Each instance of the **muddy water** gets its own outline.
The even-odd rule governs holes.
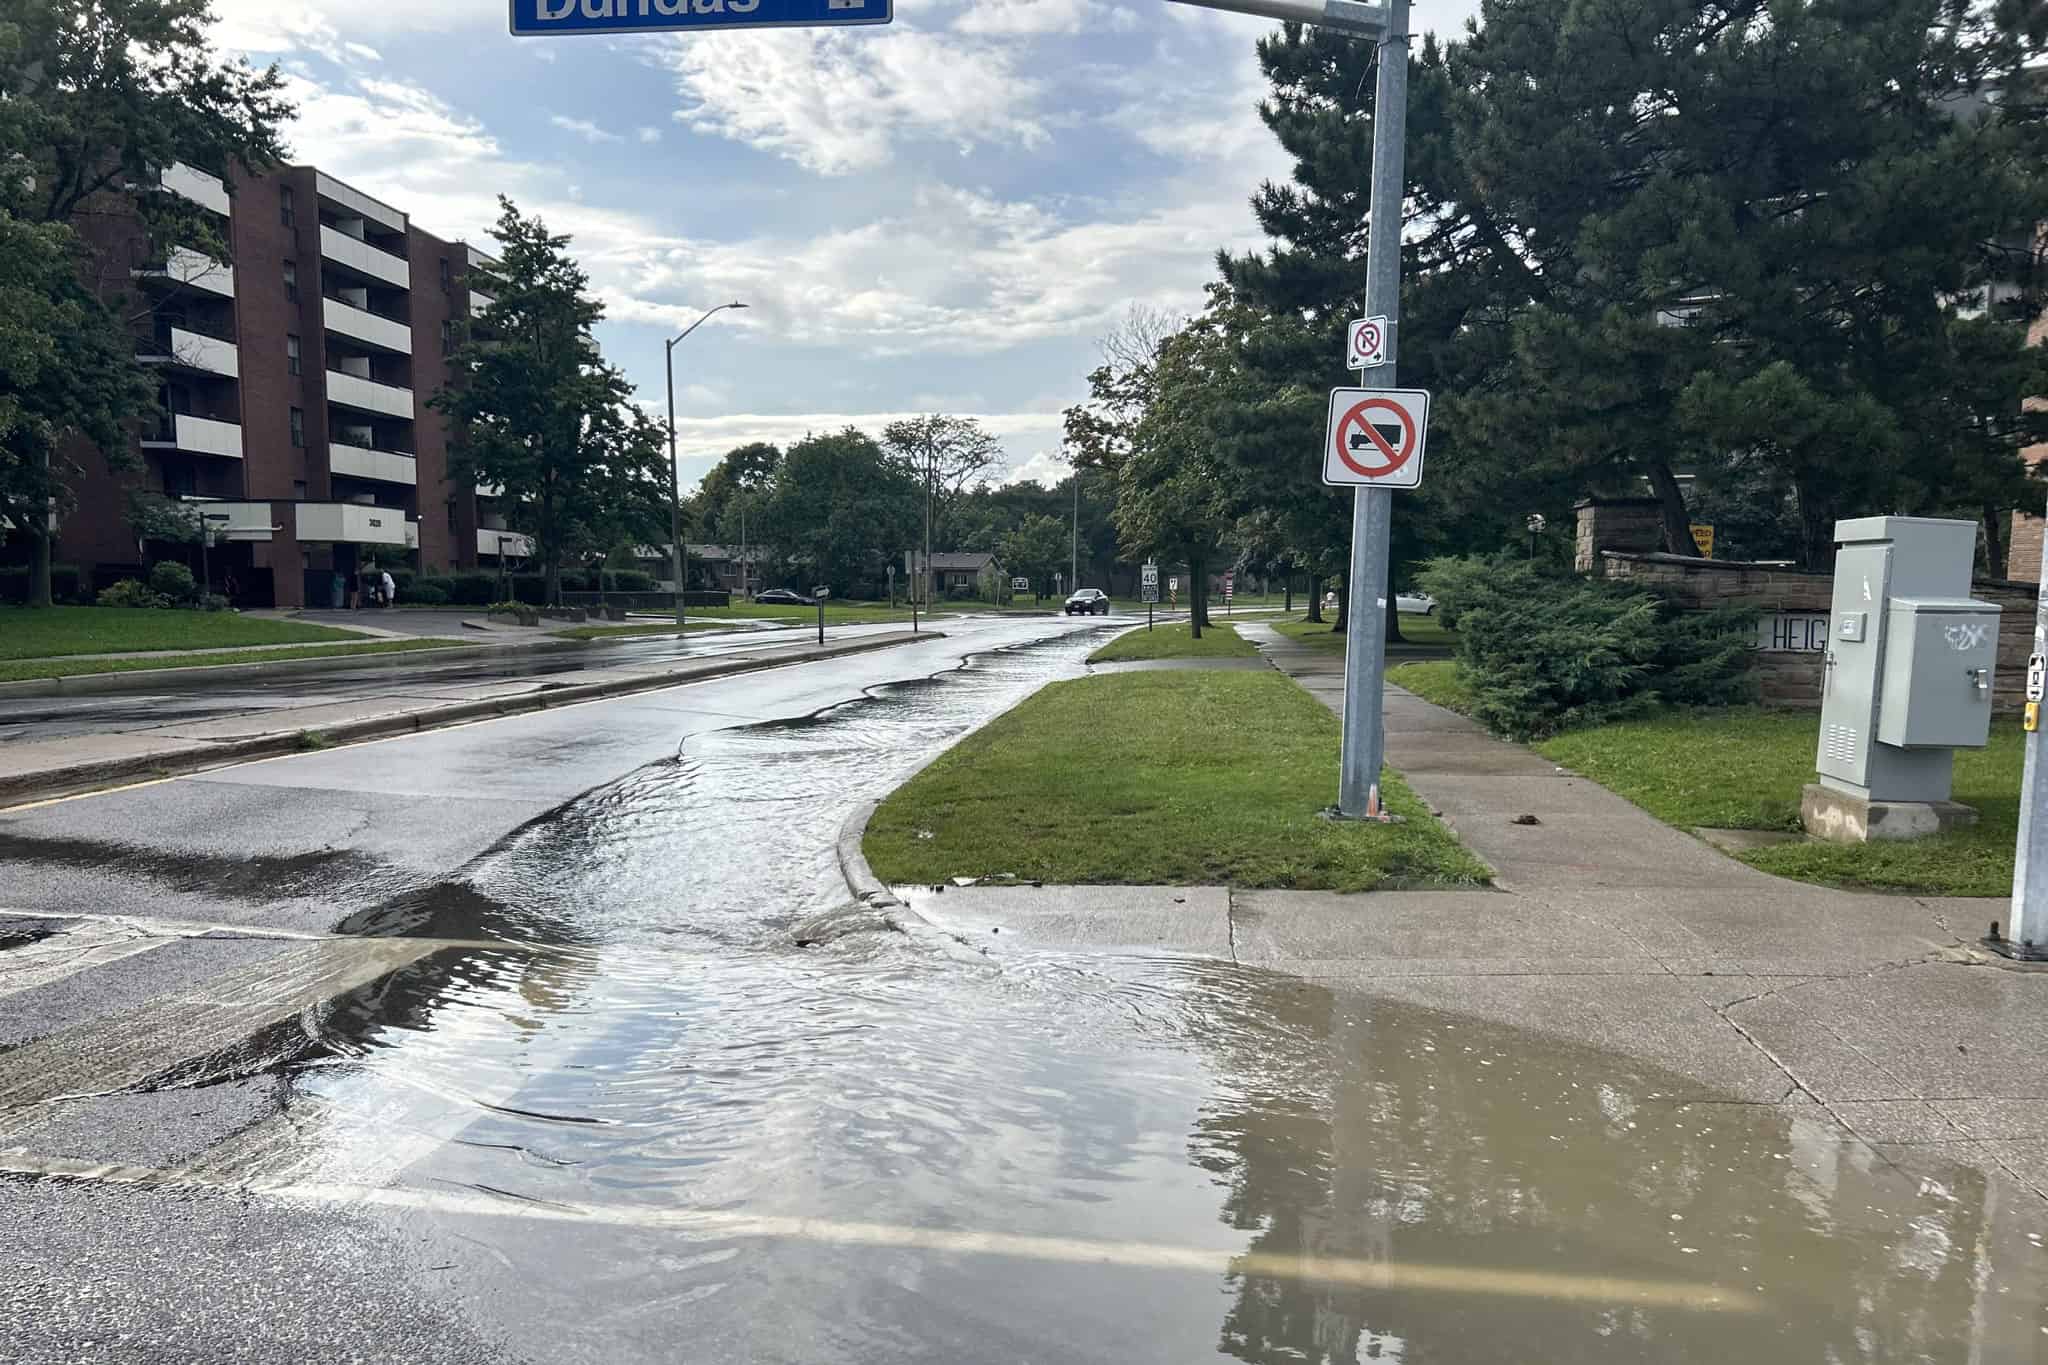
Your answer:
[[[1019,649],[795,723],[725,731],[527,827],[449,883],[363,912],[359,929],[507,943],[445,949],[339,1002],[316,1023],[321,1046],[291,1062],[286,1114],[210,1158],[215,1177],[349,1205],[398,1227],[448,1301],[527,1359],[801,1361],[2021,1361],[2042,1358],[2047,1270],[2037,1209],[1964,1169],[1902,1173],[1800,1107],[1717,1104],[1686,1080],[1519,1033],[1207,960],[1026,953],[988,962],[880,932],[797,949],[788,928],[843,899],[830,842],[844,811],[1047,678],[1075,672],[1085,643]]]

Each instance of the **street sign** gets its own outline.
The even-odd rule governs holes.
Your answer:
[[[1143,601],[1149,604],[1160,601],[1158,567],[1156,563],[1147,563],[1141,567],[1141,596]]]
[[[1232,599],[1234,594],[1234,572],[1228,570],[1223,577],[1224,597],[1227,605]]]
[[[1169,578],[1169,590],[1177,594],[1179,581],[1177,576]]]
[[[893,19],[893,0],[510,0],[510,32],[515,36],[673,32],[774,27],[831,27],[887,24]]]
[[[1378,367],[1386,363],[1391,324],[1385,316],[1375,316],[1350,322],[1347,327],[1346,368],[1360,370]]]
[[[1020,577],[1011,578],[1011,587],[1014,593],[1028,593],[1030,589],[1030,582],[1028,577]]]
[[[1713,558],[1714,536],[1714,526],[1710,524],[1700,524],[1696,523],[1689,526],[1690,535],[1701,558]]]
[[[1420,484],[1423,468],[1429,394],[1422,390],[1341,388],[1330,391],[1322,477],[1327,486],[1374,486],[1412,489]]]

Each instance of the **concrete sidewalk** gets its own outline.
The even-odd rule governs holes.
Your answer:
[[[786,665],[816,661],[944,637],[942,633],[900,631],[822,646],[806,644],[774,645],[699,659],[598,666],[537,676],[454,683],[417,682],[394,670],[390,686],[371,696],[166,724],[153,728],[0,745],[0,806],[18,804],[314,747],[369,739]]]
[[[1360,993],[1523,1028],[1693,1077],[1700,1090],[1675,1102],[1732,1102],[1823,1111],[1881,1157],[1913,1170],[1959,1161],[2011,1178],[2048,1199],[2048,1076],[2038,1057],[2048,1030],[2048,974],[1997,968],[1972,945],[2005,902],[1847,893],[1782,880],[1743,865],[1524,748],[1494,739],[1469,720],[1390,687],[1386,703],[1388,761],[1497,874],[1496,890],[1335,893],[1176,887],[954,887],[901,892],[929,921],[992,958],[1042,949],[1199,953]],[[1336,711],[1342,708],[1342,660],[1255,626],[1244,629],[1272,662]]]

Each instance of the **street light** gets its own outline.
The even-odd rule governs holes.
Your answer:
[[[686,624],[684,562],[684,552],[680,522],[680,481],[677,463],[677,445],[673,393],[673,349],[683,340],[717,312],[727,309],[742,309],[749,306],[736,300],[710,309],[681,333],[665,342],[665,364],[669,437],[671,460],[671,514],[672,568],[675,578],[675,620],[680,633]]]

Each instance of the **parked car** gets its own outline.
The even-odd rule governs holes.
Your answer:
[[[809,606],[816,605],[816,599],[791,590],[778,588],[765,591],[756,595],[754,601],[759,604]]]
[[[1065,600],[1065,613],[1069,615],[1085,614],[1108,615],[1110,610],[1110,602],[1108,596],[1102,590],[1085,588],[1076,591]]]
[[[1437,605],[1432,597],[1424,593],[1403,593],[1396,596],[1397,611],[1401,613],[1433,616]]]

